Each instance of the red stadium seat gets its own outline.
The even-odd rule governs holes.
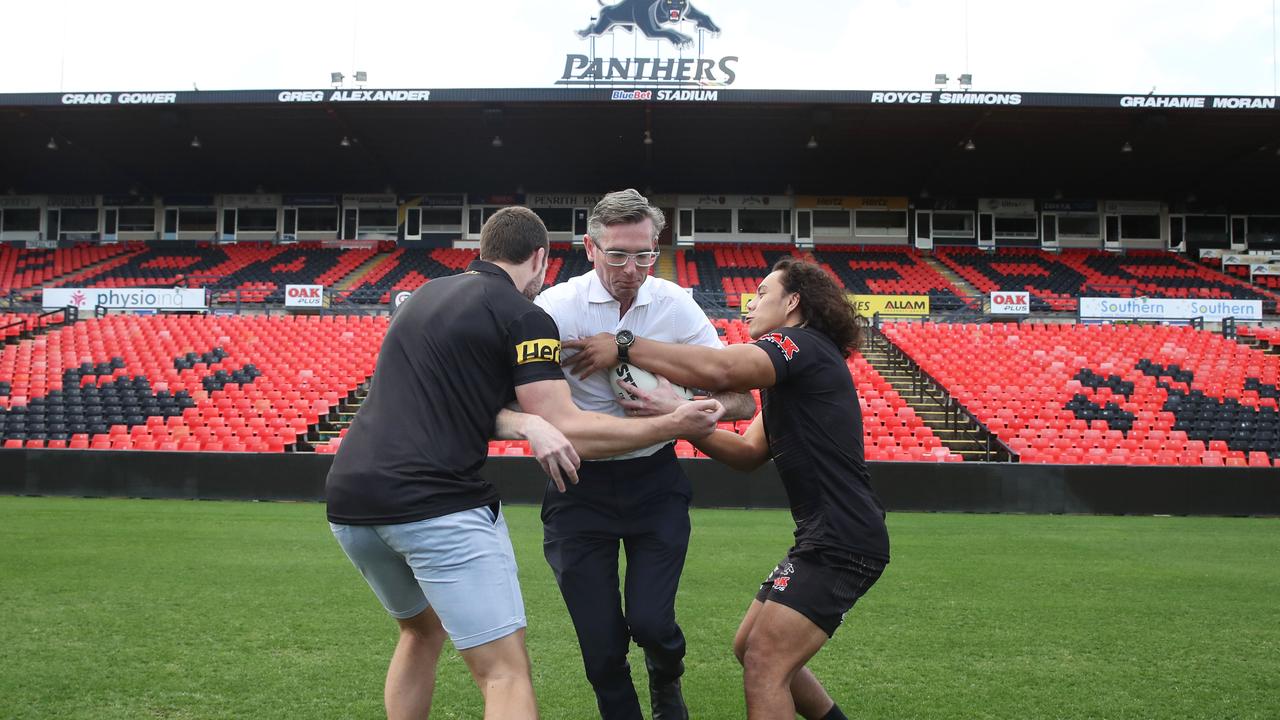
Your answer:
[[[883,330],[887,338],[906,353],[1008,445],[1033,462],[1136,464],[1250,464],[1280,457],[1280,427],[1274,414],[1263,414],[1263,394],[1277,395],[1280,359],[1214,333],[1174,326],[1108,326],[1056,324],[984,325],[917,323],[888,323]],[[1209,403],[1183,404],[1193,390],[1205,394]]]
[[[387,318],[342,317],[117,316],[42,329],[43,335],[0,346],[0,411],[25,418],[25,431],[3,438],[5,447],[283,452],[311,446],[345,399],[372,374]],[[1080,325],[1055,323],[987,324],[887,323],[884,334],[1025,462],[1135,464],[1211,464],[1272,468],[1280,454],[1266,424],[1277,405],[1278,356],[1265,353],[1280,336],[1269,328],[1242,328],[1242,342],[1185,327]],[[1024,272],[1033,279],[1075,274],[1098,286],[1127,277],[1135,288],[1233,293],[1242,286],[1165,254],[999,251],[983,260],[962,249],[941,249],[936,256],[977,286]],[[123,246],[92,258],[64,253],[64,267],[93,267],[90,276],[123,283],[172,275],[179,264],[210,257],[250,287],[258,274],[271,277],[302,273],[318,278],[348,258],[341,250],[302,260],[289,249],[228,246],[212,252]],[[855,355],[848,362],[862,405],[868,459],[950,462],[960,460],[864,358]],[[944,295],[950,284],[934,285],[933,267],[909,248],[823,248],[810,255],[855,289]],[[675,270],[688,284],[729,294],[749,292],[778,257],[806,254],[791,246],[723,247],[675,251]],[[389,252],[366,278],[379,295],[464,269],[475,252],[445,248],[416,254]],[[96,417],[79,408],[55,417],[41,398],[84,397],[86,392],[119,399],[123,387],[146,386],[148,403],[99,406]],[[580,248],[555,247],[558,264],[548,275],[562,280],[586,269]],[[718,318],[712,322],[728,344],[750,341],[743,322]],[[1043,282],[1037,290],[1047,307],[1073,295]],[[491,454],[528,455],[527,444],[491,445]],[[333,452],[342,436],[316,446],[317,452]],[[687,443],[676,447],[681,458],[700,455]],[[749,422],[725,424],[725,428],[743,433]],[[86,419],[71,428],[67,416]],[[2,247],[0,258],[16,256]]]
[[[0,380],[42,398],[61,391],[66,382],[102,390],[124,384],[148,388],[150,405],[72,407],[57,394],[59,407],[85,418],[83,431],[67,426],[65,416],[47,416],[41,403],[14,410],[15,405],[29,405],[26,395],[0,396],[0,410],[19,413],[28,423],[44,428],[44,434],[26,438],[46,445],[88,448],[195,450],[186,437],[211,449],[241,446],[252,451],[283,452],[296,435],[306,435],[317,418],[325,417],[371,374],[387,318],[225,317],[120,315],[88,320],[55,329],[35,342],[5,346],[0,355]],[[7,379],[10,356],[14,359],[12,381]],[[127,421],[104,422],[113,413]],[[17,372],[19,354],[28,370]],[[74,435],[82,436],[78,441],[66,442]],[[110,398],[123,397],[113,389]]]

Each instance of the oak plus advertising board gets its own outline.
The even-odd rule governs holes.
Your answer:
[[[1011,292],[1003,291],[992,291],[990,295],[990,313],[994,315],[1028,315],[1030,311],[1030,293],[1025,291],[1017,291]]]
[[[287,284],[285,295],[285,308],[318,308],[324,306],[324,294],[322,285]]]

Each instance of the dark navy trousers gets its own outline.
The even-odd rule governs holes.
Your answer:
[[[627,460],[583,462],[578,474],[580,482],[562,495],[550,484],[543,503],[544,554],[554,573],[576,631],[588,679],[595,691],[603,720],[638,720],[642,717],[627,658],[631,639],[644,648],[653,680],[663,684],[681,676],[686,643],[675,616],[675,598],[689,542],[691,485],[677,461],[671,444],[651,456]],[[626,576],[620,593],[618,572],[620,546],[626,554]]]

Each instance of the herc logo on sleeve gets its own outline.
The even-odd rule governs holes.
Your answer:
[[[561,342],[557,339],[536,339],[519,343],[516,347],[516,365],[522,365],[535,362],[548,362],[559,363]]]
[[[762,340],[770,342],[778,346],[783,353],[785,360],[789,362],[798,351],[799,349],[793,340],[779,333],[772,333],[759,338]]]

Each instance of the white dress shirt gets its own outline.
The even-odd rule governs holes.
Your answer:
[[[706,315],[685,289],[665,279],[650,276],[642,283],[630,308],[624,316],[619,317],[620,303],[610,295],[594,270],[546,289],[534,299],[557,323],[562,341],[590,337],[602,332],[615,334],[622,329],[630,330],[635,336],[671,343],[693,344],[719,349],[724,346]],[[617,403],[606,371],[600,371],[583,380],[565,371],[575,405],[583,410],[624,417],[626,411]],[[610,459],[626,459],[650,455],[663,447],[664,443],[615,457]],[[565,357],[572,357],[572,351],[562,351]]]

